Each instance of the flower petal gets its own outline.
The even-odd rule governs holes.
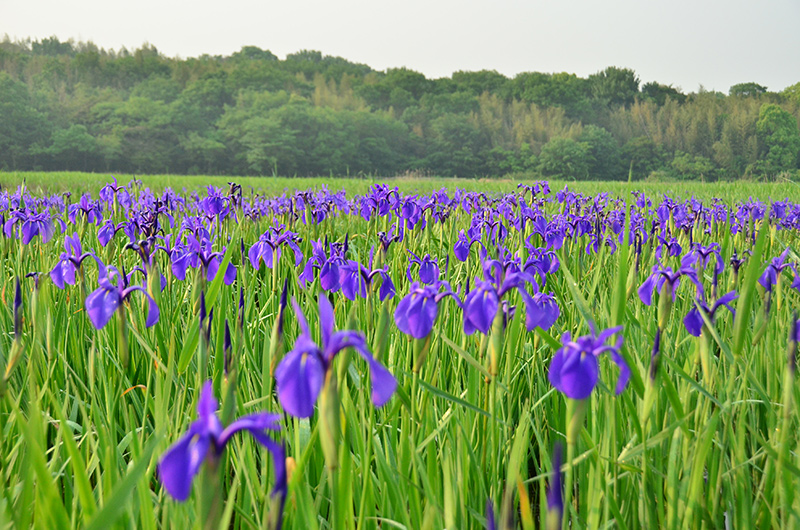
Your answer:
[[[196,424],[165,453],[158,465],[158,472],[160,480],[169,494],[179,501],[187,500],[191,491],[192,481],[204,459],[210,446],[209,436],[199,436],[195,442],[194,438],[197,434]]]
[[[278,396],[281,405],[286,412],[293,416],[301,418],[309,418],[313,413],[315,404],[324,381],[324,369],[319,351],[310,339],[303,340],[297,339],[302,343],[299,348],[295,344],[295,349],[286,354],[277,367],[275,374]]]
[[[85,307],[88,316],[96,329],[102,329],[108,322],[121,303],[121,298],[119,292],[114,289],[109,289],[101,287],[86,296]]]
[[[552,361],[549,375],[549,379],[554,386],[568,397],[574,399],[584,399],[590,396],[598,381],[598,365],[597,358],[591,354],[583,354],[578,350],[569,347],[560,349],[561,358],[557,360],[558,352]]]

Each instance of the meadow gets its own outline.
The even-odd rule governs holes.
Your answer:
[[[133,179],[139,180],[147,187],[159,193],[169,187],[178,192],[202,191],[209,185],[226,189],[231,181],[239,182],[244,194],[257,193],[274,195],[326,186],[332,191],[346,190],[350,194],[365,194],[373,185],[385,183],[407,194],[432,192],[444,188],[450,190],[460,189],[496,193],[506,192],[516,189],[517,183],[532,184],[538,180],[522,174],[517,178],[462,179],[458,178],[430,177],[421,178],[415,174],[390,178],[363,177],[252,177],[185,175],[146,175],[114,174],[120,184],[126,184]],[[633,183],[618,181],[571,181],[549,180],[552,190],[558,190],[568,186],[571,190],[590,195],[606,192],[619,197],[628,197],[631,191],[638,190],[658,199],[665,194],[676,200],[686,200],[694,197],[701,200],[720,199],[731,205],[752,198],[767,202],[789,199],[800,202],[800,185],[792,181],[777,179],[771,182],[729,181],[706,183],[697,180],[665,182],[638,181]],[[24,182],[30,190],[40,193],[58,193],[69,192],[78,195],[89,192],[96,193],[112,177],[107,173],[19,171],[9,172],[0,171],[0,189],[14,189]]]
[[[436,179],[289,179],[153,176],[34,173],[0,173],[0,212],[3,222],[0,327],[0,475],[0,528],[524,528],[792,528],[800,526],[797,357],[798,332],[800,195],[794,183],[594,183]]]

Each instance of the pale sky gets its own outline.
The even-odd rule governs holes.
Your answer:
[[[280,58],[304,48],[366,64],[377,70],[405,66],[432,78],[449,76],[456,70],[494,69],[510,77],[522,71],[569,72],[585,77],[610,65],[635,69],[642,82],[657,81],[694,93],[702,83],[705,89],[726,92],[732,84],[753,81],[775,92],[800,81],[800,0],[660,0],[563,0],[543,1],[501,0],[406,0],[402,2],[351,0],[268,1],[264,0],[142,0],[127,2],[112,0],[0,0],[0,36],[7,34],[12,38],[42,38],[55,35],[61,39],[90,40],[100,47],[132,50],[149,41],[167,56],[229,55],[247,44],[270,50]]]

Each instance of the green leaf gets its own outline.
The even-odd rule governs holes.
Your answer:
[[[60,428],[64,431],[62,438],[71,462],[75,482],[82,509],[82,514],[84,521],[88,521],[97,509],[96,501],[93,495],[90,481],[87,472],[87,466],[75,442],[73,432],[66,420],[60,404],[57,401],[52,393],[48,390],[54,414],[59,423]]]
[[[491,418],[491,415],[486,411],[458,397],[438,389],[427,383],[421,380],[418,381],[421,386],[437,396],[451,402],[456,403],[484,416]],[[505,423],[498,419],[494,419],[500,423]]]
[[[137,484],[145,474],[149,475],[149,469],[153,452],[161,439],[161,435],[154,435],[139,456],[137,462],[117,485],[112,493],[106,500],[105,504],[86,528],[90,530],[99,530],[111,528],[123,512],[132,493]]]
[[[766,243],[769,230],[762,226],[759,234],[744,277],[743,284],[736,308],[736,314],[734,320],[734,327],[733,331],[734,343],[733,352],[736,357],[740,356],[745,343],[745,335],[747,331],[752,325],[751,311],[756,283],[760,275],[761,265],[761,259]]]
[[[586,299],[578,289],[577,283],[565,263],[566,261],[562,253],[561,262],[561,266],[560,270],[563,272],[568,287],[578,310],[581,314],[586,322],[596,322],[593,316],[588,303]]]
[[[14,404],[16,421],[20,425],[23,436],[27,443],[26,449],[30,457],[33,470],[37,478],[44,505],[49,506],[42,516],[48,521],[51,528],[70,528],[69,517],[48,467],[45,453],[39,443],[41,432],[41,414],[27,422],[16,404]],[[40,404],[36,402],[34,409],[39,408]]]
[[[437,330],[437,335],[450,347],[476,369],[487,378],[491,378],[491,376],[484,366],[471,355]]]
[[[195,325],[196,326],[190,326],[188,337],[184,342],[184,344],[179,356],[178,367],[178,372],[183,373],[190,363],[191,359],[197,348],[199,339],[199,326]]]

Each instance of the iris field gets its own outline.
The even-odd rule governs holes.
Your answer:
[[[358,182],[348,193],[318,185],[303,191],[264,191],[216,181],[206,188],[164,179],[151,185],[129,179],[78,182],[70,195],[33,175],[25,186],[0,190],[2,260],[0,334],[0,528],[431,528],[794,528],[800,525],[797,368],[800,204],[794,184],[682,188],[667,196],[657,186],[597,184],[595,191],[576,191],[562,183],[468,183],[473,191],[448,187],[414,192],[411,183]]]

